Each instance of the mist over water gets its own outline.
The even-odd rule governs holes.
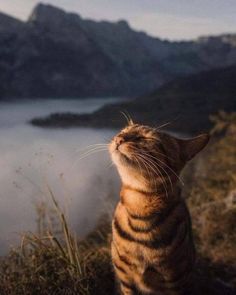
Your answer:
[[[0,107],[0,237],[0,254],[4,254],[8,250],[10,245],[16,244],[20,238],[19,233],[36,229],[36,221],[37,217],[35,205],[42,201],[50,203],[48,187],[52,190],[56,197],[66,209],[73,229],[82,236],[90,231],[95,225],[98,218],[102,212],[112,210],[107,199],[112,191],[115,199],[118,195],[119,179],[114,168],[109,166],[111,162],[107,151],[103,151],[92,154],[84,159],[80,159],[82,154],[87,150],[88,145],[108,142],[115,132],[114,130],[100,130],[89,128],[55,129],[43,129],[31,126],[27,122],[34,117],[47,115],[53,112],[66,111],[79,112],[91,112],[107,102],[107,99],[91,99],[81,100],[61,99],[59,100],[25,100],[17,102],[1,102]]]

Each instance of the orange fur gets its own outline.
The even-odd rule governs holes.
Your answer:
[[[110,145],[110,153],[122,180],[122,186],[119,203],[116,208],[113,221],[112,259],[116,275],[120,284],[121,294],[126,295],[132,295],[138,292],[144,294],[158,294],[189,295],[191,290],[195,258],[195,252],[191,229],[191,222],[188,210],[184,201],[181,197],[179,186],[179,174],[185,164],[189,160],[205,146],[208,140],[208,136],[204,135],[188,140],[182,140],[160,132],[153,128],[136,124],[131,124],[114,137]]]

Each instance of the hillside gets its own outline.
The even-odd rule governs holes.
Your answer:
[[[235,35],[224,35],[216,37],[205,37],[189,42],[172,42],[151,37],[145,33],[133,30],[126,21],[122,20],[114,23],[106,21],[96,21],[84,19],[77,14],[69,13],[50,5],[38,4],[34,9],[26,22],[19,21],[2,13],[0,15],[0,98],[37,97],[74,97],[97,96],[135,96],[150,92],[167,82],[175,78],[218,67],[228,66],[236,63],[236,50]]]
[[[158,126],[169,121],[174,123],[167,126],[170,130],[187,133],[201,132],[209,129],[211,125],[209,118],[210,115],[216,113],[220,110],[231,111],[236,111],[236,66],[207,71],[192,75],[188,77],[178,79],[166,84],[148,96],[138,98],[130,102],[111,105],[107,105],[92,114],[84,114],[80,115],[67,113],[63,114],[53,114],[45,118],[37,118],[31,121],[34,125],[44,127],[62,127],[85,126],[119,128],[126,123],[120,111],[127,112],[131,116],[134,121]]]

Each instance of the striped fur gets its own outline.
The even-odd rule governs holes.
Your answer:
[[[121,294],[126,295],[140,294],[179,295],[190,295],[193,283],[193,274],[195,259],[195,251],[192,237],[191,220],[185,201],[181,197],[181,193],[178,182],[179,174],[185,163],[205,146],[209,137],[205,135],[189,140],[181,140],[159,132],[149,127],[133,124],[123,130],[113,139],[110,145],[110,153],[121,177],[122,185],[119,202],[115,211],[112,226],[113,237],[111,246],[113,266],[120,285]]]

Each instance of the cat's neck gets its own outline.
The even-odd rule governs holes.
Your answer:
[[[159,211],[165,210],[168,207],[172,206],[173,204],[181,199],[180,193],[181,191],[179,186],[176,182],[171,188],[166,188],[160,187],[160,189],[151,191],[141,190],[127,185],[123,185],[121,191],[120,195],[122,204],[127,210],[130,214],[140,216],[154,214]]]
[[[120,175],[123,187],[128,187],[139,192],[141,192],[149,194],[158,194],[158,195],[163,192],[167,195],[169,195],[174,186],[178,183],[178,178],[177,174],[169,173],[169,174],[153,177],[151,177],[141,173],[138,169],[127,169],[127,167],[120,165],[117,167]]]

